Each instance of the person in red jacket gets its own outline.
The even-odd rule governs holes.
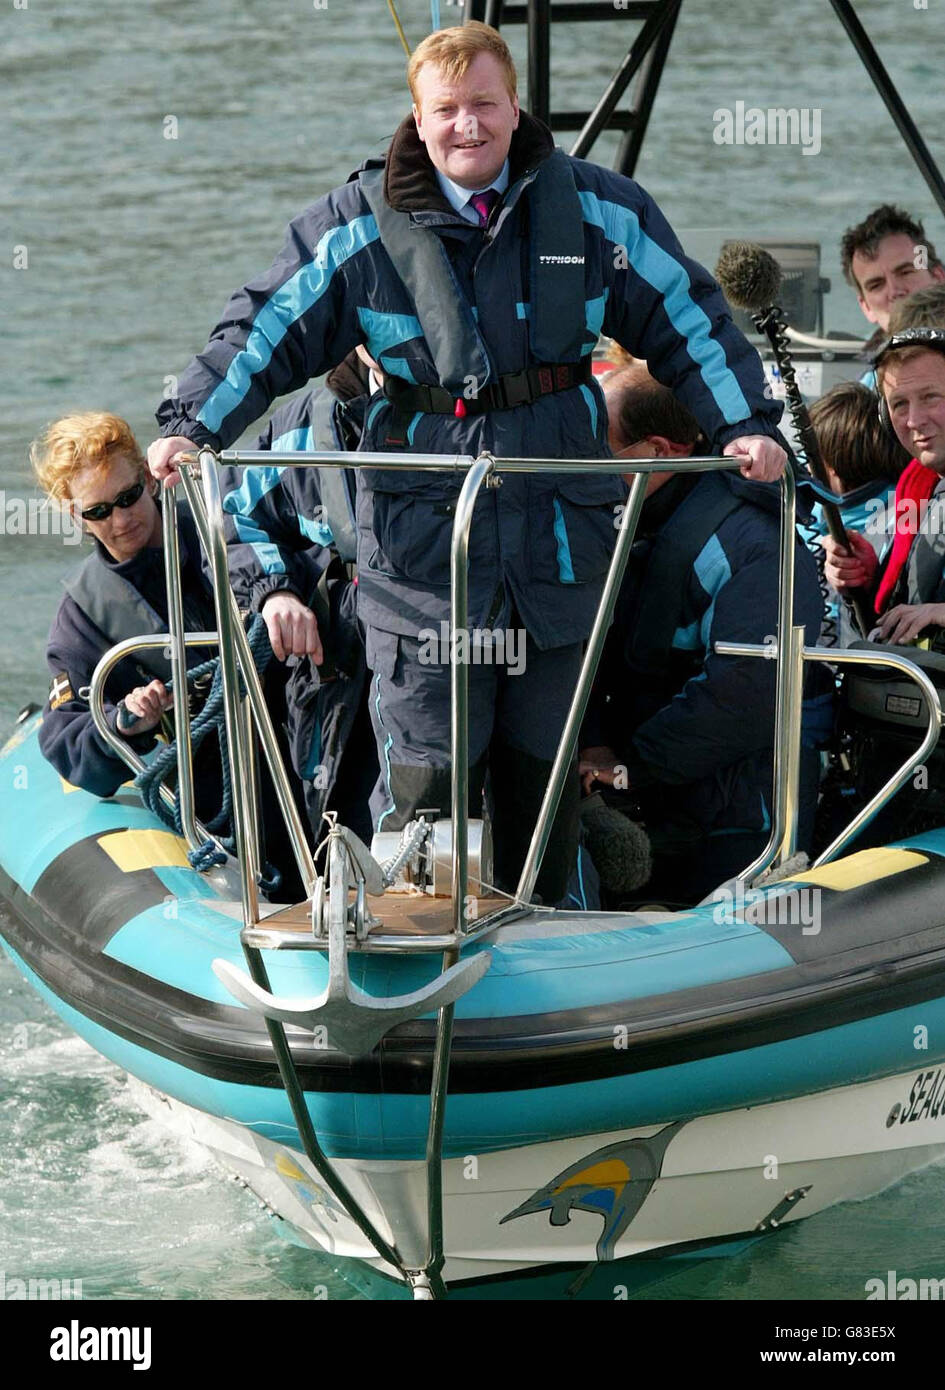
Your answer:
[[[886,419],[911,458],[896,488],[896,530],[893,544],[882,566],[871,544],[859,533],[849,532],[849,548],[825,537],[826,577],[837,590],[866,589],[873,595],[877,622],[876,637],[883,642],[905,645],[945,628],[945,370],[945,331],[934,328],[910,328],[887,339],[874,358]]]

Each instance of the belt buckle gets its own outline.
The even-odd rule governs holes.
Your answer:
[[[501,395],[506,409],[514,408],[520,405],[530,403],[532,398],[528,380],[527,371],[502,377],[497,384],[501,389]]]

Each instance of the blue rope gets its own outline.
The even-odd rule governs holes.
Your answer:
[[[232,813],[232,793],[225,720],[222,672],[219,657],[215,657],[187,671],[187,689],[192,689],[196,682],[212,672],[213,679],[206,703],[190,725],[192,749],[195,753],[212,730],[216,732],[222,761],[222,803],[219,812],[205,824],[220,844],[209,838],[196,849],[188,852],[188,862],[200,873],[226,862],[227,854],[236,854],[235,840],[230,832]],[[183,834],[179,789],[175,789],[173,807],[168,806],[161,796],[161,788],[177,766],[177,739],[160,749],[145,769],[133,780],[148,808],[179,835]],[[256,668],[261,676],[273,656],[266,625],[260,614],[256,614],[246,635]],[[264,892],[275,891],[281,880],[279,873],[267,864],[265,873],[260,875],[259,883]],[[245,687],[240,677],[240,696],[245,695]],[[172,681],[166,687],[172,690]]]

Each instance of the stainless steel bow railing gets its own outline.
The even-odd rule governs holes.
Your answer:
[[[246,450],[202,451],[199,456],[202,491],[190,467],[182,468],[182,484],[213,572],[221,653],[244,922],[249,929],[260,921],[257,885],[259,854],[252,729],[257,731],[302,879],[310,893],[315,880],[315,864],[289,783],[228,576],[217,463],[331,467],[453,474],[463,479],[455,515],[451,547],[451,633],[466,631],[468,619],[468,549],[473,513],[481,488],[500,486],[504,473],[635,474],[620,524],[614,554],[540,812],[512,902],[487,916],[469,919],[465,894],[468,872],[468,671],[464,662],[451,659],[452,931],[419,939],[375,932],[360,950],[444,950],[483,935],[528,907],[550,836],[553,821],[576,750],[577,739],[643,505],[648,474],[666,471],[666,460],[592,460],[528,459],[372,452],[352,454],[318,451],[291,453]],[[930,680],[906,656],[805,646],[803,629],[793,625],[795,542],[795,482],[789,471],[782,476],[778,630],[775,639],[764,644],[716,644],[718,654],[777,660],[771,833],[764,852],[738,876],[748,883],[796,851],[804,663],[885,665],[905,673],[919,685],[929,714],[929,727],[922,745],[818,859],[818,865],[836,857],[876,814],[936,745],[942,717],[937,694]],[[184,634],[175,505],[168,489],[164,499],[164,543],[169,595],[169,634],[132,640],[107,654],[93,678],[91,704],[96,724],[109,746],[137,773],[145,764],[106,723],[103,692],[105,679],[121,656],[150,645],[167,645],[173,669],[182,823],[192,849],[207,836],[194,819],[193,770],[189,745],[184,646],[213,643],[216,634]],[[737,458],[674,459],[672,471],[683,474],[739,467]],[[238,687],[240,675],[247,689],[250,714],[242,707]]]
[[[468,670],[464,662],[451,660],[451,746],[453,930],[450,937],[401,940],[401,949],[444,949],[480,936],[528,906],[577,742],[577,738],[643,504],[648,474],[666,471],[666,460],[576,460],[455,456],[361,452],[350,454],[322,451],[287,453],[233,449],[218,454],[206,449],[198,455],[205,491],[219,495],[214,482],[207,483],[218,462],[248,466],[283,464],[302,467],[383,468],[398,472],[441,472],[464,477],[454,519],[451,549],[451,632],[466,631],[468,620],[468,547],[474,507],[482,486],[500,486],[502,475],[516,473],[637,474],[621,519],[615,551],[567,721],[513,903],[477,920],[467,920],[464,889],[468,873]],[[203,515],[193,477],[184,479],[184,486],[195,512],[202,541],[213,558],[213,572],[225,580],[225,542],[222,529],[222,511],[215,526],[211,508]],[[680,474],[739,467],[739,459],[718,457],[674,460],[673,469]],[[233,620],[218,598],[218,625],[225,638],[236,635]],[[241,749],[239,730],[234,717],[231,750]],[[274,779],[281,769],[269,761]],[[370,940],[360,947],[371,949]]]

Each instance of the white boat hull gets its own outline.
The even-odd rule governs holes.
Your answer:
[[[840,1202],[868,1197],[945,1155],[945,1068],[935,1067],[799,1098],[660,1126],[646,1126],[450,1159],[443,1164],[446,1283],[515,1274],[556,1263],[582,1265],[777,1228]],[[357,1259],[392,1275],[301,1153],[233,1122],[212,1117],[132,1081],[134,1092],[148,1112],[204,1145],[307,1245],[336,1257]],[[422,1267],[426,1257],[426,1180],[422,1161],[335,1161],[333,1165],[385,1238],[396,1246],[407,1267]]]

